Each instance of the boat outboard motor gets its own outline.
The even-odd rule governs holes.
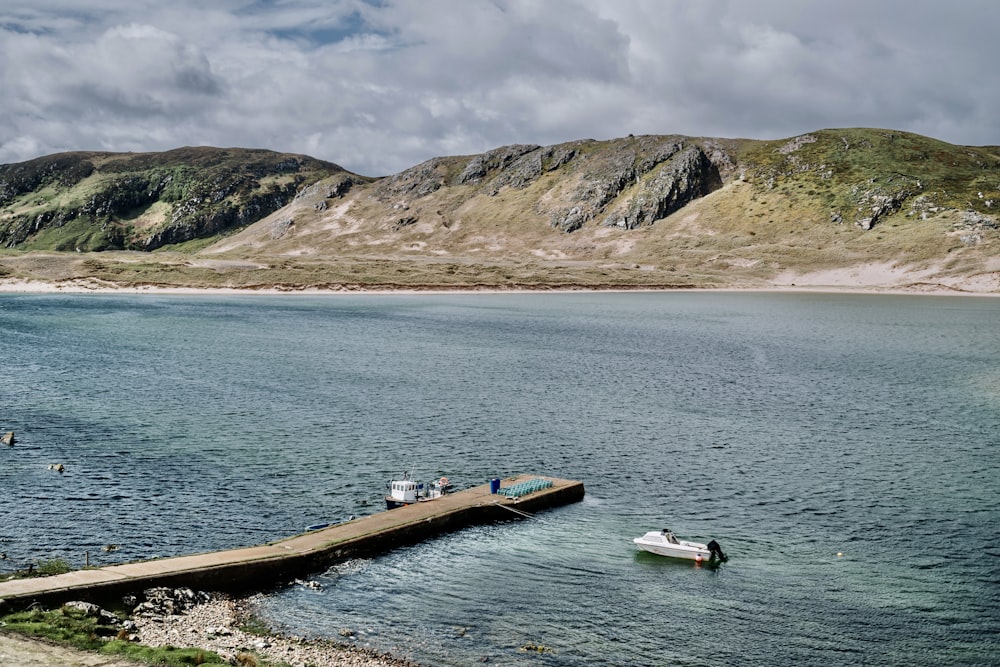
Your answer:
[[[715,558],[722,562],[726,562],[727,557],[722,550],[720,545],[713,539],[706,545],[711,555],[711,558]]]

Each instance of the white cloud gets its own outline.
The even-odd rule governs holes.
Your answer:
[[[168,117],[195,112],[221,92],[223,85],[212,73],[208,60],[198,47],[173,34],[148,25],[130,24],[113,27],[98,37],[94,43],[63,52],[64,70],[46,80],[51,87],[50,94],[56,94],[55,86],[66,91],[65,99],[109,111],[115,115],[162,116]]]
[[[361,0],[217,0],[205,8],[193,0],[92,0],[84,9],[69,0],[38,0],[20,9],[0,8],[0,164],[65,150],[161,150],[193,144],[258,147],[311,154],[365,174],[389,174],[437,155],[477,153],[507,143],[543,143],[650,133],[779,138],[826,127],[873,126],[915,131],[955,143],[1000,145],[1000,91],[993,85],[992,30],[1000,18],[1000,6],[991,0],[965,0],[960,8],[893,1],[783,2],[776,0],[546,0],[443,0],[368,2]]]

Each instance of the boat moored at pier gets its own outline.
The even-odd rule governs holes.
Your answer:
[[[453,486],[447,477],[442,477],[427,484],[410,479],[408,475],[404,474],[402,479],[389,481],[387,485],[388,492],[385,496],[387,509],[393,509],[407,505],[436,499],[445,495],[452,490]]]

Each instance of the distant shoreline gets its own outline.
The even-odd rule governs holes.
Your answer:
[[[893,295],[999,297],[1000,292],[976,292],[932,284],[911,286],[835,285],[774,285],[763,287],[714,287],[598,286],[594,287],[585,285],[574,286],[562,284],[545,287],[462,286],[453,288],[445,286],[384,286],[368,287],[348,285],[337,288],[290,287],[286,286],[262,287],[189,287],[153,285],[129,286],[98,284],[85,280],[66,281],[57,283],[33,280],[7,279],[0,281],[0,294],[73,294],[186,295],[280,295],[284,296],[385,295],[506,294],[633,293],[710,292],[741,293],[811,293]]]

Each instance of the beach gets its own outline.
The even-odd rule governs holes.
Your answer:
[[[411,663],[331,640],[310,640],[295,636],[274,635],[266,637],[246,632],[240,628],[253,614],[255,596],[235,599],[221,596],[192,608],[185,613],[163,617],[136,618],[138,642],[150,646],[194,646],[215,652],[226,661],[235,662],[240,654],[249,651],[277,664],[287,664],[293,667],[306,667],[310,665],[328,665],[332,667],[404,667]]]
[[[779,273],[766,285],[744,286],[666,288],[636,286],[574,287],[563,284],[551,286],[517,287],[498,286],[452,287],[438,285],[425,287],[381,285],[377,286],[345,285],[334,287],[322,287],[277,285],[272,287],[190,287],[159,285],[124,286],[90,278],[76,278],[53,282],[18,278],[0,279],[0,293],[131,294],[228,294],[290,295],[379,294],[434,294],[600,292],[707,291],[746,292],[807,292],[938,295],[959,296],[1000,296],[1000,271],[953,278],[941,278],[936,270],[913,272],[886,263],[871,263],[863,265],[799,274],[789,272]]]
[[[309,640],[298,637],[273,636],[266,637],[245,632],[241,627],[252,613],[253,598],[235,599],[227,597],[217,597],[183,613],[166,616],[136,616],[136,642],[149,646],[196,647],[217,653],[222,659],[237,665],[237,656],[250,652],[274,663],[300,667],[319,665],[330,667],[404,667],[410,663],[337,642],[324,640]],[[93,652],[83,651],[24,636],[0,633],[0,663],[5,667],[134,667],[142,663]]]

